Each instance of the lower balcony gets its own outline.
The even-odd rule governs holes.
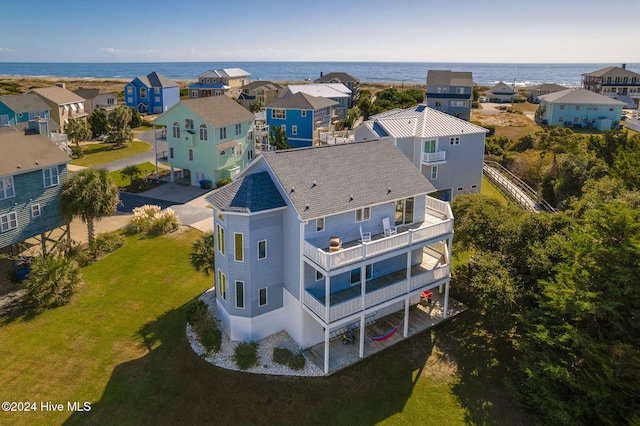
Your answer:
[[[422,155],[422,163],[425,164],[446,163],[446,151],[438,151],[436,152],[423,152]]]
[[[333,292],[329,296],[329,308],[327,309],[325,296],[323,289],[306,289],[303,295],[303,302],[309,309],[327,324],[375,306],[381,303],[397,298],[424,288],[446,279],[450,276],[450,265],[443,262],[443,257],[437,258],[426,254],[422,263],[411,267],[409,279],[405,268],[383,276],[367,280],[365,284],[364,295],[361,283],[342,290]]]

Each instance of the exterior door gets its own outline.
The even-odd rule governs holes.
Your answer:
[[[412,223],[414,220],[414,198],[408,198],[396,201],[395,224],[397,226]]]

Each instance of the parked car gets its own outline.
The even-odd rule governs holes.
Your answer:
[[[487,102],[487,98],[483,96],[479,98],[479,102],[483,103],[486,102]]]

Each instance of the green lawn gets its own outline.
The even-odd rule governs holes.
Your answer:
[[[331,376],[314,378],[264,376],[221,369],[204,361],[191,350],[185,335],[185,304],[212,285],[212,279],[192,271],[187,259],[191,243],[200,233],[191,230],[157,238],[128,237],[125,246],[101,260],[83,269],[85,281],[69,305],[45,312],[33,319],[17,318],[0,322],[0,400],[5,401],[36,401],[39,411],[30,413],[0,412],[0,424],[24,425],[77,424],[294,424],[395,425],[418,424],[458,425],[469,424],[529,424],[502,383],[507,372],[505,366],[485,340],[474,331],[477,318],[470,311],[430,331],[418,335]],[[67,401],[91,402],[91,412],[40,412],[40,403],[46,401],[67,405]]]
[[[510,203],[510,201],[490,182],[483,174],[482,181],[481,194],[488,197],[496,199],[503,205]]]
[[[71,164],[79,166],[89,167],[93,167],[113,161],[133,156],[151,150],[152,146],[146,142],[138,141],[134,141],[129,143],[128,143],[126,147],[118,149],[113,149],[114,144],[110,143],[98,143],[85,145],[84,148],[85,156],[82,158],[73,160]]]
[[[117,170],[109,173],[112,178],[118,187],[127,187],[130,183],[128,177],[123,178],[121,174],[121,170]],[[150,162],[146,162],[142,163],[136,164],[140,172],[138,175],[140,177],[145,177],[145,169],[149,175],[150,174],[155,172],[155,165]]]

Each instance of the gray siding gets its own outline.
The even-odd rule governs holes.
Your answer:
[[[59,176],[59,185],[48,188],[44,188],[43,170],[37,170],[13,176],[15,192],[15,197],[0,200],[0,216],[12,212],[17,212],[18,228],[0,234],[0,248],[19,242],[64,225],[66,221],[62,214],[59,197],[62,185],[68,175],[66,165],[57,165]],[[31,219],[31,206],[39,203],[41,213],[39,217]]]

